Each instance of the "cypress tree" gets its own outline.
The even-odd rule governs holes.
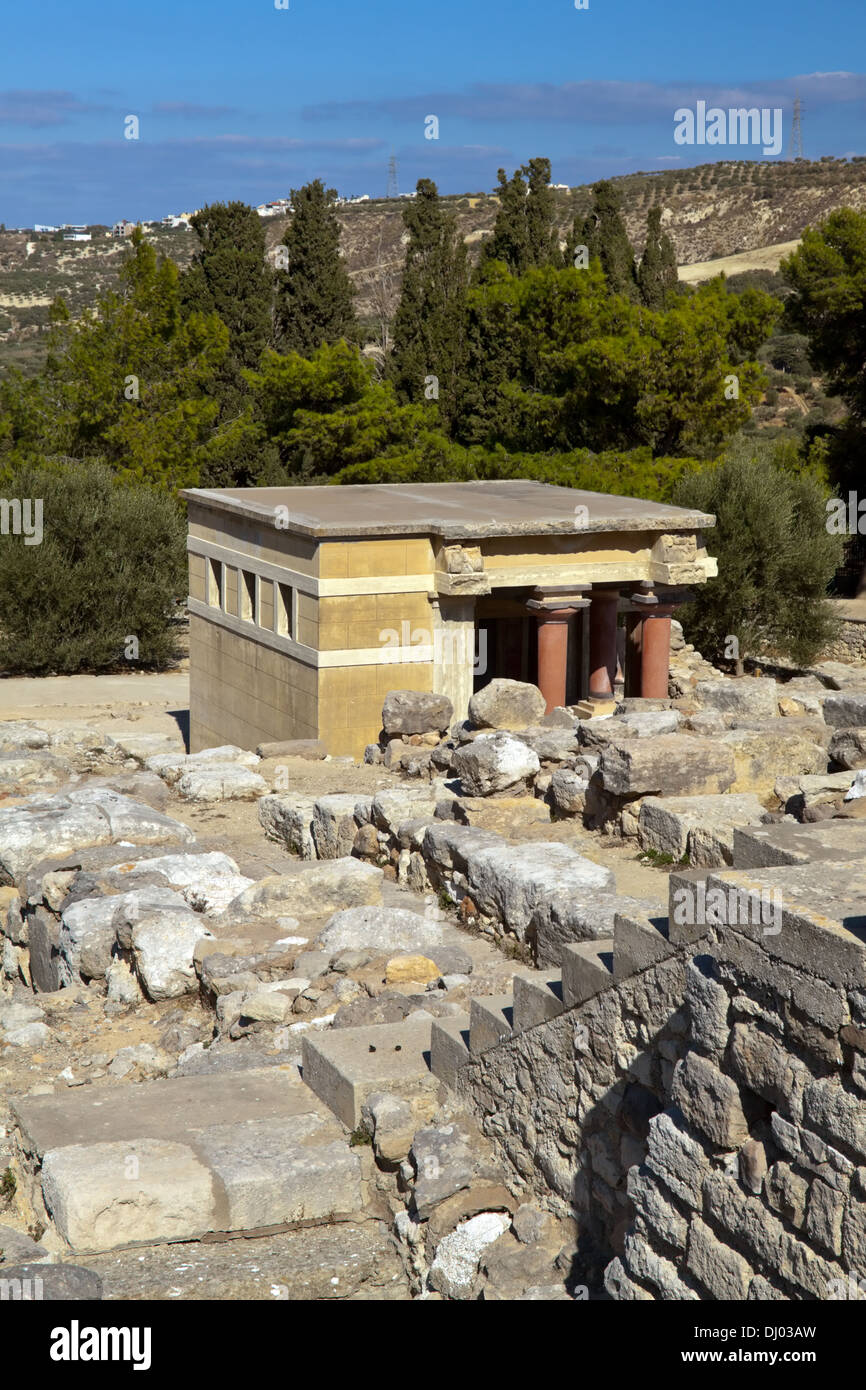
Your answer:
[[[655,206],[649,210],[646,246],[637,274],[637,283],[642,301],[647,308],[659,312],[663,311],[678,281],[676,254],[673,243],[669,235],[661,230],[661,207]]]
[[[600,259],[610,292],[636,298],[635,265],[634,251],[630,242],[622,215],[619,194],[611,181],[603,180],[594,186],[594,202],[590,213],[580,226],[574,225],[574,245],[587,245],[590,258]]]
[[[492,237],[486,242],[482,255],[481,265],[493,261],[504,262],[512,274],[520,275],[533,268],[538,268],[558,262],[558,239],[554,223],[555,203],[550,187],[551,167],[549,159],[539,157],[518,168],[509,179],[501,168],[498,172],[499,207]]]
[[[265,237],[262,221],[254,209],[240,201],[207,205],[193,216],[191,223],[200,240],[200,249],[179,282],[184,312],[217,313],[229,331],[229,355],[239,367],[256,367],[270,336],[273,277],[265,259]]]
[[[426,377],[436,376],[439,394],[427,397],[439,400],[441,413],[446,420],[453,412],[457,380],[464,358],[465,321],[468,268],[465,247],[456,227],[456,218],[442,207],[435,182],[424,178],[417,183],[416,198],[405,207],[402,218],[409,235],[401,294],[393,324],[394,350],[391,362],[391,376],[401,401],[423,400]]]
[[[291,193],[293,216],[282,241],[287,250],[288,266],[276,271],[275,333],[278,349],[283,352],[294,351],[308,357],[324,344],[331,344],[342,338],[352,340],[358,335],[353,303],[353,288],[339,252],[340,230],[335,211],[336,190],[326,188],[318,179]]]

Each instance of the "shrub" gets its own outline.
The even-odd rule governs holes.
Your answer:
[[[729,647],[729,637],[737,637],[740,663],[744,657],[778,653],[804,665],[813,660],[835,633],[837,625],[825,595],[842,557],[841,537],[827,533],[826,488],[810,470],[795,471],[781,458],[778,462],[768,454],[766,446],[743,441],[716,467],[686,474],[675,489],[674,502],[716,516],[716,527],[706,533],[708,550],[718,558],[719,577],[708,581],[682,610],[683,625],[689,639],[710,659],[718,660],[736,654]]]
[[[42,505],[42,541],[28,544],[25,534],[0,534],[0,667],[7,672],[37,675],[121,669],[130,665],[160,667],[176,656],[173,616],[176,603],[186,592],[183,517],[174,499],[141,483],[122,483],[103,464],[73,464],[60,468],[27,467],[16,473],[9,498],[31,499],[31,539],[37,535],[38,499]]]

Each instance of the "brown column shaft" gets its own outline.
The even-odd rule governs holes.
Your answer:
[[[671,620],[672,608],[660,606],[645,614],[642,621],[641,660],[641,693],[642,698],[666,699],[668,695]]]
[[[643,613],[629,613],[626,618],[626,662],[624,688],[624,692],[627,697],[635,697],[641,694],[641,645],[643,626]]]
[[[617,661],[616,641],[618,592],[600,591],[591,593],[590,622],[590,667],[589,694],[590,698],[610,699],[613,695]]]
[[[565,704],[569,629],[569,622],[573,610],[563,610],[536,611],[538,626],[538,686],[545,698],[547,712]]]

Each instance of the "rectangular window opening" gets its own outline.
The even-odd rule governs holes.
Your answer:
[[[258,617],[256,595],[256,577],[254,573],[245,570],[241,572],[242,577],[241,592],[241,618],[246,621],[257,623]]]
[[[291,586],[283,583],[277,583],[276,588],[277,607],[276,620],[276,632],[280,635],[292,637],[292,615],[293,591]]]
[[[208,578],[207,601],[210,607],[222,608],[222,563],[214,559],[208,559]]]

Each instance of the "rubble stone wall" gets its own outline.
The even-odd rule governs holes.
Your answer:
[[[460,1070],[458,1085],[521,1183],[558,1212],[577,1216],[583,1275],[591,1282],[606,1263],[605,1285],[614,1299],[830,1300],[866,1297],[866,950],[854,937],[786,918],[779,931],[756,924],[695,929],[671,927],[670,956],[556,1018],[515,1035]]]

